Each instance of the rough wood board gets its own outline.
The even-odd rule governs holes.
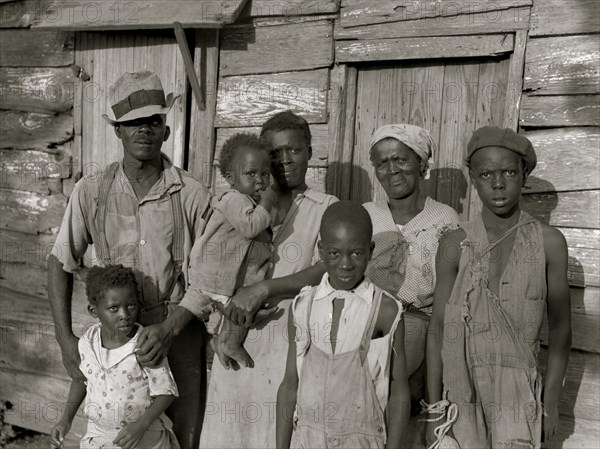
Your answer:
[[[496,11],[523,6],[532,5],[532,0],[499,0],[492,2],[446,2],[442,0],[415,0],[409,1],[387,0],[379,0],[375,2],[368,0],[342,0],[342,6],[340,16],[342,27],[354,27],[362,25],[391,22],[423,19],[429,17],[444,17],[470,14],[480,12],[487,12],[491,18],[496,16]]]
[[[53,248],[57,236],[50,234],[44,234],[34,235],[12,230],[0,229],[1,259],[2,263],[8,262],[15,263],[22,263],[39,266],[45,268],[46,264],[46,258]]]
[[[329,66],[333,61],[332,41],[333,37],[333,30],[331,21],[313,21],[315,22],[293,23],[276,26],[263,26],[257,27],[252,24],[224,28],[221,39],[220,64],[220,76],[268,73],[299,70],[306,70]]]
[[[0,28],[29,28],[31,24],[37,21],[42,17],[46,15],[51,16],[55,16],[55,14],[50,12],[50,5],[54,2],[51,0],[27,0],[23,1],[11,1],[0,5]]]
[[[31,263],[15,263],[2,261],[0,268],[0,288],[3,293],[7,289],[14,290],[26,295],[36,296],[47,302],[48,295],[47,290],[47,270],[42,266]],[[74,284],[73,302],[79,301],[83,304],[87,302],[85,291],[85,285],[78,274],[76,274]],[[0,304],[2,297],[0,294]]]
[[[270,117],[276,113],[287,110],[291,110],[305,118],[310,123],[327,123],[327,115],[328,69],[319,69],[314,71],[294,72],[221,78],[219,84],[215,126],[222,127],[260,126]]]
[[[12,190],[0,189],[0,228],[33,234],[49,232],[58,229],[60,226],[67,203],[67,198],[60,194],[45,196],[36,193]]]
[[[4,149],[36,149],[57,152],[57,146],[71,139],[73,135],[73,116],[69,113],[54,115],[13,111],[0,110],[0,147]]]
[[[529,213],[542,222],[554,226],[594,229],[600,228],[599,207],[600,191],[596,190],[589,191],[567,192],[528,194],[522,196],[521,205],[522,209]]]
[[[51,193],[61,193],[61,180],[70,176],[71,166],[71,161],[69,156],[64,154],[55,154],[38,151],[28,151],[0,150],[1,169],[0,187],[5,188],[35,192],[47,195]]]
[[[600,250],[588,248],[577,248],[569,247],[569,256],[568,277],[570,285],[582,287],[591,286],[600,286]]]
[[[44,29],[79,30],[124,30],[173,28],[173,22],[180,22],[184,28],[221,28],[224,24],[233,23],[236,19],[245,3],[245,0],[196,0],[192,1],[178,0],[169,1],[151,0],[144,2],[111,2],[87,0],[81,0],[72,4],[59,2],[53,5],[51,12],[55,14],[53,18],[45,14],[31,26],[35,28]]]
[[[205,105],[204,110],[200,110],[193,97],[191,108],[190,144],[188,150],[188,167],[192,174],[202,181],[206,187],[210,187],[211,183],[210,174],[212,173],[211,166],[214,155],[215,141],[215,134],[214,123],[216,111],[218,78],[219,50],[219,30],[196,30],[196,47],[194,53],[194,69],[198,75],[204,93]]]
[[[44,113],[65,112],[73,108],[73,95],[76,78],[71,67],[58,68],[0,67],[0,108]]]
[[[600,426],[598,421],[587,419],[580,417],[574,419],[573,417],[561,415],[560,417],[558,430],[556,435],[549,442],[542,445],[542,449],[597,449],[600,445]]]
[[[312,146],[313,152],[312,157],[309,161],[309,166],[314,167],[326,167],[328,163],[328,125],[322,124],[315,124],[310,126],[312,138]],[[242,132],[259,135],[261,127],[241,127],[239,128],[218,128],[216,131],[216,140],[215,163],[218,163],[218,159],[221,148],[227,139],[235,134]]]
[[[600,96],[596,95],[570,95],[548,96],[533,96],[525,95],[522,100],[520,112],[520,127],[532,127],[536,128],[586,126],[600,126]]]
[[[600,288],[589,286],[591,287],[581,288],[574,287],[570,288],[571,296],[571,308],[572,312],[582,314],[600,316]]]
[[[597,62],[600,57],[600,35],[578,35],[530,39],[527,43],[524,83],[524,90],[530,95],[550,95],[593,94],[600,93],[600,67]]]
[[[490,56],[495,56],[513,51],[514,45],[514,34],[494,34],[492,35],[464,36],[439,36],[415,38],[378,39],[358,41],[348,40],[335,42],[335,56],[336,62],[358,62],[388,60],[447,58]]]
[[[339,9],[339,0],[295,0],[291,1],[273,0],[249,0],[240,14],[238,21],[242,20],[249,17],[255,17],[276,16],[293,17],[311,15],[336,13]]]
[[[562,391],[559,407],[560,415],[573,416],[577,419],[582,418],[596,421],[598,423],[600,419],[600,408],[598,404],[597,397],[598,388],[600,388],[600,355],[582,352],[572,349],[565,378],[565,385]],[[542,348],[538,359],[541,370],[544,374],[547,357],[547,348]]]
[[[49,434],[52,428],[61,418],[68,393],[70,383],[66,380],[30,373],[19,372],[6,369],[0,369],[0,383],[3,387],[0,395],[1,399],[10,401],[13,405],[13,409],[4,415],[7,423]],[[70,432],[71,438],[80,439],[85,434],[87,423],[82,414],[82,408],[80,408],[75,418]]]
[[[523,134],[531,140],[537,154],[538,164],[527,181],[524,193],[549,192],[600,188],[600,128],[593,128],[561,128],[524,132]]]
[[[502,122],[502,127],[511,129],[516,132],[518,128],[519,110],[521,101],[523,81],[523,74],[525,59],[525,51],[527,40],[527,30],[520,30],[515,33],[514,50],[510,57],[510,61],[507,81],[510,91],[514,93],[513,95],[507,95],[504,110],[504,118]]]
[[[600,354],[600,317],[596,315],[592,315],[571,313],[572,337],[572,348],[596,354]],[[548,333],[546,319],[541,332],[541,340],[543,344],[547,344],[548,340]],[[600,415],[594,418],[600,420]]]
[[[573,248],[583,248],[599,250],[600,248],[600,229],[589,229],[567,228],[558,228],[565,237],[569,246]]]
[[[1,29],[0,34],[0,65],[4,67],[54,67],[71,65],[74,61],[74,38],[73,33],[50,31],[34,31],[23,29]]]
[[[538,1],[536,0],[532,12],[530,36],[564,35],[569,34],[574,34],[597,33],[600,31],[600,22],[598,18],[600,15],[600,3],[596,0],[581,0],[566,2],[559,0],[548,0]]]
[[[344,28],[339,20],[334,23],[334,36],[336,40],[353,39],[377,39],[424,36],[444,36],[478,34],[493,34],[529,28],[529,19],[530,7],[522,7],[498,11],[493,14],[485,13],[465,14],[456,16],[436,17],[426,17],[420,19],[361,26],[349,28]]]

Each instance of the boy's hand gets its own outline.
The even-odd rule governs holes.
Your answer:
[[[549,407],[545,409],[546,414],[543,418],[543,430],[544,442],[548,442],[557,432],[559,423],[559,414],[558,405],[554,405]]]
[[[274,205],[277,203],[278,199],[277,193],[275,192],[271,186],[266,186],[268,187],[264,190],[260,192],[261,202],[266,202],[270,205]]]
[[[84,382],[86,379],[82,372],[79,370],[80,358],[78,347],[78,343],[79,339],[73,334],[71,334],[58,340],[61,351],[63,363],[69,376],[76,381]]]
[[[152,325],[142,328],[135,351],[138,362],[145,367],[156,367],[167,355],[171,346],[172,340],[172,335],[167,327],[160,325]]]
[[[69,431],[71,427],[71,423],[61,420],[52,428],[51,433],[51,448],[62,448],[63,446],[64,440]]]
[[[124,425],[123,429],[119,432],[113,443],[123,449],[135,449],[138,445],[145,433],[149,426],[139,422],[131,422],[127,423],[123,422],[120,424]]]

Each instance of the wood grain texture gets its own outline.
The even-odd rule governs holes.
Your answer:
[[[0,34],[0,66],[7,67],[54,67],[71,65],[74,61],[74,33],[51,31],[34,31],[23,29],[1,29]]]
[[[590,286],[600,286],[600,250],[588,248],[577,248],[569,247],[569,259],[568,274],[569,284],[573,286],[583,287]]]
[[[49,14],[42,15],[39,19],[32,24],[32,28],[43,29],[82,30],[125,30],[148,29],[167,29],[172,28],[174,22],[180,22],[184,28],[221,28],[224,24],[233,23],[236,19],[245,3],[245,0],[186,0],[176,0],[172,1],[160,0],[152,0],[144,2],[110,2],[86,0],[81,0],[70,4],[55,2],[50,9]]]
[[[510,58],[507,82],[513,95],[507,95],[504,110],[504,118],[502,122],[502,127],[511,129],[516,132],[518,128],[519,110],[521,101],[523,81],[523,72],[525,60],[525,51],[527,40],[527,30],[518,30],[515,34],[514,50]]]
[[[600,126],[600,96],[596,95],[569,95],[547,96],[534,96],[524,95],[521,104],[519,123],[522,128],[532,127],[537,128],[585,126]]]
[[[410,1],[382,0],[375,2],[367,0],[342,0],[342,6],[340,14],[340,20],[343,27],[354,27],[362,25],[421,19],[428,17],[443,17],[456,16],[486,11],[490,18],[496,16],[496,12],[521,6],[527,6],[532,4],[532,0],[500,0],[492,2],[469,2],[465,3],[453,2],[445,2],[441,0],[414,0]]]
[[[535,1],[532,12],[530,36],[536,37],[541,36],[577,34],[596,33],[600,31],[600,23],[597,18],[600,16],[600,3],[595,0],[581,0],[570,2],[564,2],[560,0],[546,0],[542,1]]]
[[[581,352],[576,350],[572,350],[570,356],[569,362],[565,379],[565,385],[562,392],[559,408],[561,415],[569,416],[573,416],[578,419],[582,418],[596,421],[600,421],[600,408],[597,401],[597,392],[600,385],[600,355]],[[541,370],[544,374],[547,357],[547,349],[542,348],[538,359]]]
[[[276,113],[287,110],[291,110],[305,118],[310,123],[327,123],[327,113],[328,69],[319,69],[314,71],[294,72],[221,78],[219,82],[215,126],[222,127],[260,126],[270,117]]]
[[[313,152],[312,157],[309,161],[309,167],[326,167],[328,164],[328,148],[329,144],[328,125],[324,124],[314,124],[310,126],[312,138],[312,146]],[[216,128],[216,148],[214,162],[218,163],[219,154],[222,147],[226,140],[235,134],[244,132],[259,135],[261,127],[242,127],[238,128]]]
[[[549,95],[594,94],[600,93],[600,68],[597,62],[600,57],[600,35],[578,35],[530,39],[527,45],[524,81],[524,90],[530,95]]]
[[[0,189],[0,228],[32,234],[49,232],[53,230],[57,230],[60,226],[67,203],[67,198],[60,194],[45,196],[37,193],[12,190]]]
[[[202,181],[207,188],[211,185],[211,169],[215,148],[215,132],[214,123],[216,111],[218,78],[219,50],[219,30],[196,30],[196,45],[194,59],[194,68],[199,78],[204,93],[205,107],[202,111],[193,100],[191,107],[190,143],[188,153],[188,167],[192,174]]]
[[[73,108],[73,95],[76,78],[71,67],[57,68],[11,67],[0,67],[0,108],[7,109],[45,113],[66,112]]]
[[[292,17],[312,15],[337,13],[339,9],[339,0],[296,0],[292,1],[272,0],[249,0],[240,14],[238,21],[250,17],[264,17],[275,16]]]
[[[328,20],[313,21],[272,26],[258,26],[252,24],[228,27],[223,30],[221,41],[220,64],[220,76],[226,76],[246,74],[254,74],[313,69],[332,65],[333,59],[332,45],[333,35],[332,22]]]
[[[439,36],[415,38],[378,39],[356,41],[352,40],[335,41],[335,56],[336,62],[359,62],[389,60],[418,59],[474,57],[483,56],[495,56],[513,51],[514,45],[514,34],[494,34],[492,35],[464,36]]]
[[[0,398],[11,402],[13,409],[4,417],[7,423],[40,432],[49,434],[52,428],[61,418],[68,393],[70,382],[66,380],[32,373],[27,373],[5,369],[0,369],[0,382],[3,386]],[[71,442],[78,440],[85,434],[87,422],[83,416],[81,407],[73,422],[69,438],[66,443],[72,448]]]
[[[57,236],[50,234],[28,234],[18,231],[13,231],[4,229],[0,229],[0,243],[1,247],[0,258],[3,264],[7,262],[34,265],[44,268],[46,267],[46,258],[52,250]]]
[[[576,419],[561,414],[557,433],[549,442],[542,445],[542,449],[595,449],[600,447],[600,427],[597,421],[580,417]]]
[[[50,16],[55,17],[55,14],[50,12],[50,5],[54,2],[51,0],[26,0],[22,1],[12,1],[0,4],[0,28],[29,28],[31,25],[45,16]]]
[[[28,151],[0,150],[1,169],[0,187],[11,189],[35,192],[47,195],[51,193],[62,193],[61,184],[62,179],[70,177],[71,171],[71,158],[63,153],[55,154],[38,151]]]
[[[58,151],[57,147],[72,138],[73,134],[73,116],[69,113],[55,115],[2,110],[0,110],[0,147],[4,149],[36,149],[54,152]]]
[[[600,191],[596,190],[589,191],[563,192],[528,194],[522,196],[521,204],[521,208],[542,222],[553,226],[595,229],[600,228],[599,207]]]
[[[491,34],[514,31],[529,28],[530,6],[521,8],[511,8],[491,13],[462,14],[457,16],[425,17],[413,20],[364,25],[355,27],[345,28],[340,20],[336,21],[334,27],[334,36],[336,40],[360,39],[358,40],[427,36],[445,36],[479,34]]]
[[[582,314],[600,316],[600,289],[592,286],[584,288],[571,287],[570,291],[571,293],[571,306],[572,312]]]
[[[530,139],[537,153],[538,163],[531,176],[528,178],[524,193],[547,192],[592,189],[600,189],[600,154],[598,150],[600,143],[600,128],[589,128],[559,128],[524,132],[523,135]]]

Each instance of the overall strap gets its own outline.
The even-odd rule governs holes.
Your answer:
[[[376,325],[382,298],[383,290],[375,288],[374,296],[372,301],[371,308],[369,315],[361,341],[359,348],[359,351],[361,362],[364,365],[368,352],[370,345],[370,340]]]
[[[99,236],[97,241],[94,242],[97,256],[106,266],[111,263],[110,251],[106,237],[105,227],[106,217],[106,209],[108,197],[115,176],[120,162],[113,162],[108,167],[102,177],[98,194],[98,198],[96,218],[96,227]]]
[[[512,234],[516,230],[520,227],[535,221],[533,218],[524,218],[526,219],[521,219],[513,226],[506,231],[500,236],[493,241],[487,244],[483,249],[481,254],[482,256],[492,250],[498,245]]]

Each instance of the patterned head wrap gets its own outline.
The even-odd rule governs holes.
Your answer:
[[[369,148],[371,149],[380,141],[387,138],[394,138],[407,146],[416,153],[419,158],[423,161],[425,170],[428,168],[429,162],[437,148],[436,144],[428,130],[414,125],[406,124],[388,124],[377,129],[372,135]]]

